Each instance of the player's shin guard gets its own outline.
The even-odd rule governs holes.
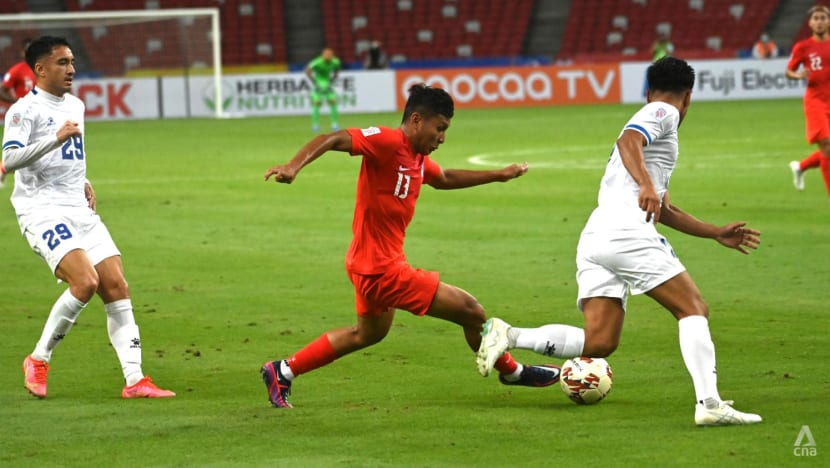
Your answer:
[[[32,354],[34,359],[41,361],[49,362],[53,350],[57,345],[66,335],[74,324],[78,316],[86,305],[72,295],[68,288],[58,299],[53,306],[44,328],[41,336]]]
[[[680,346],[683,359],[688,371],[692,378],[697,401],[700,402],[710,398],[720,399],[717,387],[717,375],[716,370],[715,347],[711,337],[707,317],[697,315],[683,318],[678,321]]]
[[[141,367],[142,361],[141,344],[139,330],[135,322],[130,299],[124,299],[105,304],[107,314],[107,327],[110,341],[119,359],[127,386],[132,386],[144,377]]]

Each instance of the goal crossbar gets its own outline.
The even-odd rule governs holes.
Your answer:
[[[122,19],[124,24],[137,22],[198,16],[206,16],[210,18],[212,35],[211,46],[212,58],[214,65],[213,75],[214,87],[214,102],[222,103],[222,88],[221,84],[222,72],[221,41],[221,33],[218,8],[174,8],[172,9],[142,10],[116,10],[77,12],[18,13],[14,14],[0,14],[0,24],[10,28],[15,22],[20,25],[36,23],[47,23],[51,21],[59,21],[63,22],[72,21],[80,22],[106,19],[113,20]],[[222,106],[216,105],[215,110],[215,117],[222,117]]]

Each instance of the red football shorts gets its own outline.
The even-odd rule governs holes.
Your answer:
[[[436,294],[439,283],[439,273],[412,268],[409,264],[403,262],[390,266],[383,274],[365,275],[348,271],[350,279],[355,288],[356,308],[358,315],[379,315],[385,312],[390,308],[402,309],[421,316],[427,313]]]
[[[806,137],[809,143],[813,144],[825,139],[830,138],[830,107],[823,102],[811,99],[805,103],[804,109],[806,125]]]

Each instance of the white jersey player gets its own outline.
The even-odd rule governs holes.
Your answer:
[[[74,57],[68,43],[62,38],[44,36],[32,42],[26,51],[26,60],[36,75],[36,86],[31,92],[11,106],[6,116],[2,150],[4,167],[15,172],[15,186],[11,198],[21,230],[34,252],[44,259],[56,277],[70,285],[53,306],[41,336],[32,353],[23,360],[24,385],[31,394],[39,398],[46,398],[49,363],[54,347],[64,338],[87,303],[97,293],[104,302],[109,336],[121,364],[126,383],[121,396],[127,398],[175,396],[173,392],[159,388],[142,372],[140,339],[118,249],[95,210],[95,194],[86,178],[86,155],[84,145],[84,103],[70,94],[74,73]]]
[[[735,425],[761,422],[761,416],[734,410],[731,401],[722,400],[718,392],[715,368],[715,351],[708,325],[708,308],[695,284],[665,239],[653,226],[658,222],[690,235],[714,239],[723,245],[745,253],[758,247],[760,233],[738,222],[720,227],[700,221],[671,203],[668,186],[678,155],[677,130],[689,107],[694,83],[694,70],[683,60],[667,57],[652,64],[647,71],[648,103],[629,120],[618,138],[601,182],[597,206],[584,227],[577,249],[578,306],[584,312],[585,329],[557,324],[533,328],[515,328],[494,317],[485,324],[482,343],[476,360],[479,371],[486,376],[499,356],[509,348],[530,349],[542,354],[564,358],[583,356],[606,357],[616,350],[620,339],[628,294],[646,294],[670,311],[678,321],[681,353],[692,380],[696,394],[695,421],[696,425]]]

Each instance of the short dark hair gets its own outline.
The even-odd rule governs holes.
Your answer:
[[[409,95],[405,107],[402,121],[406,121],[407,118],[416,112],[427,118],[437,115],[442,115],[450,119],[454,116],[454,103],[452,98],[445,90],[428,86],[424,83],[412,85],[408,91]]]
[[[814,13],[818,12],[822,12],[829,16],[830,16],[830,8],[824,5],[817,4],[817,5],[812,6],[808,11],[808,17],[811,17]]]
[[[649,89],[659,91],[663,91],[681,93],[693,89],[695,80],[695,71],[686,61],[674,57],[668,56],[658,60],[648,67],[647,74],[647,80]]]
[[[50,55],[54,47],[62,46],[71,47],[65,38],[61,37],[47,36],[41,36],[30,43],[26,49],[25,56],[25,60],[33,71],[38,60],[45,56]]]

